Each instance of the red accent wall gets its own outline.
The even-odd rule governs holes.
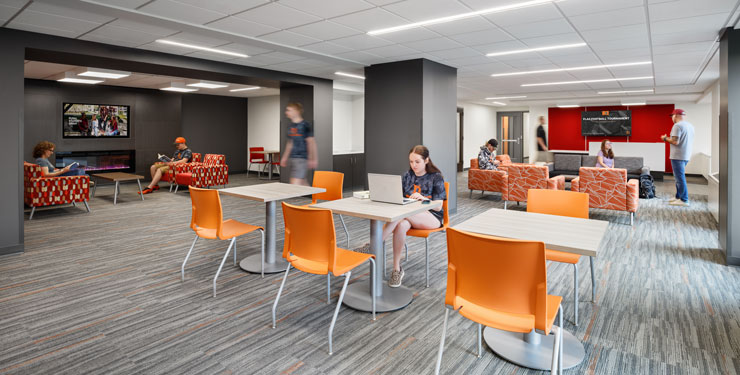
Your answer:
[[[619,155],[619,142],[660,142],[660,135],[669,134],[673,124],[670,115],[674,108],[674,104],[662,104],[660,105],[652,105],[628,107],[624,106],[594,106],[571,108],[548,108],[548,141],[550,150],[588,150],[588,142],[600,141],[606,138],[610,139],[613,144],[615,154]],[[632,136],[596,137],[585,137],[581,135],[581,111],[624,110],[632,110]],[[669,145],[665,143],[665,172],[672,172],[669,156]]]

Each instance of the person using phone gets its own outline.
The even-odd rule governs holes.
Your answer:
[[[85,170],[78,168],[79,164],[75,163],[66,166],[60,169],[56,169],[52,163],[47,159],[55,152],[55,146],[52,142],[46,141],[41,141],[33,149],[32,155],[35,159],[35,163],[40,166],[45,177],[70,176],[77,176],[85,174]]]

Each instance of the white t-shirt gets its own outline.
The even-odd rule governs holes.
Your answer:
[[[675,160],[682,160],[689,161],[692,154],[692,147],[694,135],[694,129],[693,125],[686,121],[681,121],[674,124],[670,134],[671,137],[677,137],[678,143],[675,145],[670,143],[670,159]]]

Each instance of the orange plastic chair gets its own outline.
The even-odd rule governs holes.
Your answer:
[[[407,236],[420,237],[425,239],[426,274],[426,287],[429,288],[429,245],[428,241],[429,237],[432,233],[442,232],[446,230],[449,225],[449,220],[448,201],[446,198],[443,202],[443,223],[442,227],[434,229],[416,229],[412,228],[407,232]],[[446,196],[449,197],[449,183],[445,181],[445,186]],[[406,246],[406,259],[407,257],[408,249]]]
[[[547,279],[544,242],[514,240],[474,234],[448,228],[447,233],[448,257],[448,267],[443,330],[434,374],[439,374],[444,347],[448,319],[450,308],[460,313],[463,317],[478,323],[478,357],[482,355],[481,338],[482,326],[513,332],[528,333],[534,331],[546,335],[554,331],[555,337],[553,348],[551,372],[555,373],[562,363],[562,297],[547,294]],[[553,322],[559,315],[559,323],[556,330]]]
[[[282,202],[285,227],[285,235],[283,257],[289,262],[272,309],[272,327],[276,328],[276,314],[277,306],[291,267],[295,267],[303,272],[320,275],[332,274],[336,276],[345,276],[344,281],[331,322],[328,335],[329,341],[329,354],[333,354],[332,341],[332,336],[335,324],[346,290],[353,269],[370,260],[372,269],[371,276],[375,271],[374,255],[359,253],[336,247],[336,236],[334,222],[331,210],[292,205]],[[374,321],[376,306],[374,284],[373,289],[372,312]],[[326,296],[329,297],[329,289]]]
[[[343,182],[344,174],[340,172],[324,171],[314,171],[312,187],[325,188],[327,192],[312,195],[312,205],[317,203],[318,200],[327,201],[343,199]],[[350,237],[342,215],[338,214],[346,235],[346,246],[349,247],[350,241]]]
[[[224,221],[223,216],[221,201],[217,190],[194,188],[196,187],[189,187],[192,206],[192,210],[191,229],[196,233],[196,237],[193,242],[185,258],[181,267],[181,280],[184,281],[185,271],[185,266],[198,239],[198,238],[227,240],[231,240],[228,248],[221,262],[217,272],[213,280],[213,297],[216,297],[216,285],[218,277],[233,246],[234,251],[233,256],[235,266],[237,262],[236,237],[255,231],[260,231],[262,238],[261,250],[264,264],[264,228],[247,224],[231,219]]]
[[[527,207],[527,212],[539,213],[553,215],[564,216],[589,219],[589,195],[585,193],[559,190],[552,190],[532,189],[528,191],[529,200]],[[580,255],[559,251],[546,249],[546,260],[572,264],[574,268],[574,325],[578,326],[578,308],[579,304],[578,291],[578,263],[581,257]],[[593,257],[589,257],[591,273],[592,289],[592,301],[595,301],[595,281]]]

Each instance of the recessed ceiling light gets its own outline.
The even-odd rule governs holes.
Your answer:
[[[577,104],[560,104],[556,106],[559,108],[574,108],[581,107]]]
[[[360,79],[364,80],[365,78],[364,76],[360,75],[343,72],[338,72],[340,71],[336,72],[335,71],[335,75],[343,76],[348,77]]]
[[[542,83],[522,84],[521,87],[547,86],[552,85],[566,85],[571,84],[594,83],[605,82],[626,81],[635,80],[652,79],[654,76],[644,76],[642,77],[636,77],[618,78],[600,79],[588,80],[570,81],[550,82],[546,83]]]
[[[89,84],[96,84],[104,82],[104,80],[97,79],[89,79],[77,77],[74,72],[64,72],[64,73],[55,77],[58,82],[74,83]]]
[[[228,87],[228,84],[216,82],[208,81],[202,81],[195,83],[187,84],[187,86],[194,87],[213,89],[220,88]]]
[[[218,49],[201,46],[185,43],[178,42],[164,39],[159,39],[155,42],[171,45],[199,50],[227,55],[244,58],[250,57],[245,54]]]
[[[557,2],[565,0],[532,0],[523,2],[496,7],[444,17],[438,18],[391,27],[370,31],[366,33],[369,35],[378,35],[401,31],[426,26],[450,22],[472,17],[482,15],[502,12],[529,7],[553,3]]]
[[[129,72],[107,69],[95,68],[84,68],[76,74],[79,76],[93,77],[113,79],[118,79],[130,76],[132,74]]]
[[[502,106],[506,106],[506,104],[501,102],[494,101],[491,103]]]
[[[262,88],[258,86],[254,86],[254,87],[241,88],[237,89],[232,89],[228,91],[232,92],[239,92],[243,91],[256,90]]]
[[[194,88],[190,88],[186,87],[183,83],[179,82],[172,82],[168,85],[160,88],[160,90],[166,91],[179,92],[185,93],[198,91],[198,89]]]
[[[632,90],[612,91],[601,91],[597,93],[600,95],[621,94],[634,93],[643,93],[654,92],[654,89],[645,89],[643,90]]]
[[[490,97],[484,99],[488,100],[496,100],[515,99],[524,98],[528,97],[523,95],[521,96],[508,96],[494,97]]]
[[[574,71],[596,69],[602,68],[623,67],[629,66],[648,65],[652,63],[651,61],[645,61],[641,62],[625,63],[611,64],[607,64],[597,65],[566,68],[550,69],[520,72],[504,73],[492,74],[491,77],[515,76],[519,75],[534,74],[555,72],[570,71]]]
[[[554,45],[552,46],[540,47],[514,50],[488,53],[486,56],[491,57],[507,55],[524,53],[544,51],[560,49],[571,48],[586,46],[586,43],[575,43],[573,44]]]

